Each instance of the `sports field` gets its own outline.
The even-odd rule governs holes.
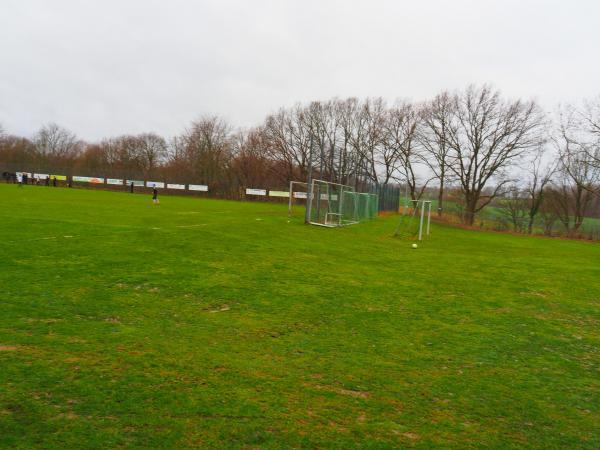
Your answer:
[[[273,448],[385,448],[403,446],[425,448],[600,448],[600,244],[475,232],[434,225],[432,239],[414,250],[408,241],[391,237],[398,217],[392,216],[341,229],[306,227],[299,217],[288,222],[285,205],[163,197],[156,207],[146,195],[1,184],[0,195],[0,448],[134,448],[138,447]]]

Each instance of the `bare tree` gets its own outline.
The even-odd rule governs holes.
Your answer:
[[[545,145],[540,145],[528,163],[527,180],[524,190],[528,200],[527,211],[528,218],[527,229],[528,234],[532,234],[535,220],[543,203],[547,187],[551,181],[556,169],[556,161],[547,154]]]
[[[233,157],[230,164],[231,169],[239,187],[250,187],[254,186],[269,187],[287,185],[288,180],[281,177],[281,173],[273,169],[273,161],[270,161],[264,145],[264,135],[261,129],[260,128],[238,133],[233,137]]]
[[[548,236],[552,236],[555,224],[559,219],[557,212],[557,194],[552,185],[548,185],[544,190],[544,195],[543,193],[544,200],[541,204],[538,212],[539,222],[542,227],[544,235]]]
[[[508,101],[502,99],[499,92],[488,86],[476,87],[471,85],[465,91],[454,96],[455,103],[452,122],[448,136],[448,144],[452,150],[450,167],[460,183],[465,203],[465,212],[463,220],[467,225],[472,225],[476,214],[496,197],[510,181],[504,172],[511,164],[530,149],[538,145],[540,140],[539,132],[543,122],[540,110],[534,102]],[[486,194],[484,190],[492,181],[496,186]]]
[[[452,133],[456,134],[456,130],[451,127],[456,126],[453,120],[454,110],[456,103],[448,92],[444,91],[436,96],[434,99],[422,105],[420,113],[421,115],[421,125],[418,131],[418,138],[423,150],[421,154],[423,159],[438,181],[438,216],[441,216],[443,212],[444,190],[450,174],[450,160],[451,148],[449,144],[449,134]]]
[[[181,158],[185,161],[186,173],[187,178],[203,182],[210,185],[212,189],[221,190],[225,188],[227,177],[227,170],[231,155],[231,135],[230,126],[224,121],[217,117],[204,117],[192,123],[180,138],[182,147]]]
[[[378,169],[378,164],[379,160],[378,155],[380,153],[384,138],[384,132],[386,117],[386,108],[385,101],[381,98],[365,99],[358,114],[357,123],[358,131],[356,135],[356,140],[355,147],[359,153],[359,163],[358,172],[363,172],[358,175],[365,175],[370,182],[380,183],[380,173]]]
[[[310,151],[310,133],[306,117],[306,112],[298,105],[290,111],[282,109],[277,113],[268,117],[267,118],[263,127],[263,132],[265,136],[265,145],[270,158],[280,163],[280,167],[285,167],[285,177],[287,182],[299,179],[306,179],[308,168],[308,162]]]
[[[558,131],[554,137],[554,141],[560,155],[563,170],[569,172],[572,168],[574,173],[569,173],[571,180],[576,183],[582,183],[580,187],[600,197],[600,188],[598,184],[600,180],[600,96],[591,102],[586,102],[582,108],[569,105],[559,110],[559,122]],[[585,171],[582,170],[581,165],[586,165]]]
[[[116,175],[126,177],[153,177],[166,159],[167,153],[167,147],[165,139],[153,133],[146,133],[138,135],[125,135],[117,137],[105,139],[95,146],[102,156],[107,166],[111,168],[106,170]]]
[[[0,140],[0,162],[14,169],[20,166],[27,165],[34,163],[37,157],[34,147],[28,139],[21,137],[9,135],[4,135]]]
[[[501,199],[500,204],[500,212],[510,220],[514,232],[522,232],[525,227],[525,223],[528,210],[528,202],[525,194],[517,185],[510,185]]]
[[[154,133],[144,133],[137,136],[136,137],[137,148],[135,149],[136,153],[136,157],[143,172],[146,177],[153,177],[157,168],[165,160],[167,153],[167,147],[166,140],[162,137]]]
[[[83,143],[71,132],[55,124],[51,123],[42,127],[34,136],[33,143],[36,153],[40,161],[45,164],[51,163],[63,167],[70,166],[74,160],[83,150]]]
[[[598,138],[592,122],[583,119],[580,111],[570,105],[559,111],[559,122],[558,129],[553,138],[559,157],[560,182],[555,188],[555,204],[558,217],[570,236],[577,234],[582,225],[589,208],[593,195],[599,193],[598,184],[600,180],[600,167],[596,164],[598,152],[597,144]],[[588,119],[593,120],[593,115],[589,115]]]
[[[597,170],[589,163],[589,159],[585,152],[577,151],[568,151],[564,146],[560,153],[560,178],[553,188],[553,202],[556,214],[563,225],[568,235],[572,237],[576,235],[580,229],[587,214],[593,195],[593,187],[597,181]]]
[[[561,183],[552,186],[552,206],[557,219],[560,221],[569,237],[575,237],[582,225],[588,205],[590,200],[591,194],[580,187],[576,185],[568,184],[568,181],[563,179]]]
[[[422,183],[421,188],[417,187],[418,182],[417,167],[424,159],[419,151],[417,134],[420,118],[418,113],[413,105],[407,102],[401,102],[388,111],[386,118],[386,132],[384,148],[381,153],[384,157],[378,161],[380,166],[385,169],[386,178],[385,185],[393,175],[396,180],[406,182],[413,200],[419,199],[430,180]]]
[[[358,159],[359,154],[358,150],[354,145],[358,140],[356,136],[357,130],[357,121],[358,111],[360,107],[358,100],[354,97],[349,99],[337,101],[335,105],[335,110],[338,117],[337,123],[339,128],[337,169],[339,182],[343,184],[347,184],[356,183],[357,168],[359,167],[360,163]]]
[[[588,133],[588,138],[584,148],[590,161],[596,168],[600,170],[600,95],[590,101],[585,102],[582,112],[580,113],[583,130]]]

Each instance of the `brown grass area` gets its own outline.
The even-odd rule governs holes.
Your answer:
[[[371,393],[364,391],[352,390],[333,386],[316,384],[303,383],[308,387],[319,390],[336,393],[336,394],[366,399],[371,397]]]
[[[18,347],[13,345],[1,345],[0,343],[0,351],[14,351],[18,350]]]

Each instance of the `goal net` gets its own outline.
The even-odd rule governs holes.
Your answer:
[[[432,202],[427,200],[423,201],[417,200],[411,200],[412,206],[407,215],[401,215],[393,236],[410,239],[417,239],[418,241],[422,241],[423,237],[429,237],[430,233],[431,207]]]
[[[377,217],[378,213],[378,207],[379,197],[377,194],[363,193],[354,193],[355,198],[356,210],[356,216],[358,221],[362,221],[371,219]]]
[[[353,224],[376,217],[378,213],[378,196],[374,194],[356,192],[354,188],[350,186],[321,180],[313,180],[311,184],[311,193],[307,208],[309,208],[310,224],[332,227],[343,226]]]

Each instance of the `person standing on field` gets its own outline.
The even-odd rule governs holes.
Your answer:
[[[52,181],[53,187],[56,187],[57,185],[57,180],[56,176],[54,176]]]
[[[158,196],[158,191],[156,187],[157,186],[153,186],[153,195],[152,197],[154,205],[159,203]]]
[[[21,187],[22,187],[23,177],[24,176],[20,173],[19,172],[16,176],[17,178],[18,186]]]

